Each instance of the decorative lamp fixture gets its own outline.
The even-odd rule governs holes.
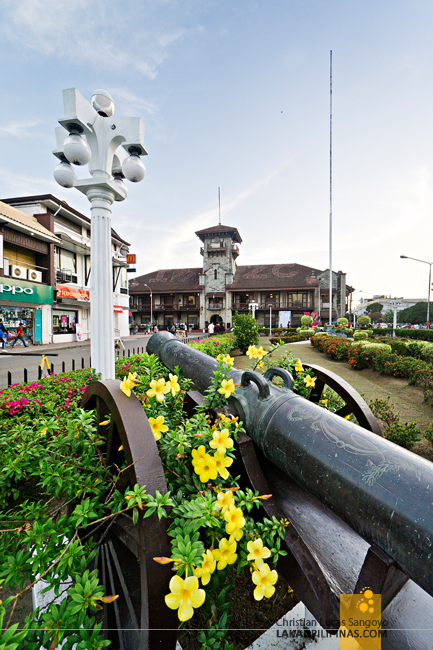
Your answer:
[[[90,161],[91,155],[91,150],[85,138],[77,133],[72,133],[64,140],[63,151],[65,156],[70,163],[80,166],[85,165]]]
[[[72,167],[70,163],[65,160],[55,166],[53,173],[55,179],[58,184],[65,188],[72,188],[76,179],[77,179],[77,175],[75,171]]]
[[[122,170],[125,177],[131,182],[140,182],[145,176],[145,167],[139,156],[134,153],[127,158],[126,158],[122,164]]]

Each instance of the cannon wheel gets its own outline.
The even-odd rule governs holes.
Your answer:
[[[98,553],[91,568],[99,569],[99,577],[105,588],[105,595],[120,595],[113,603],[105,604],[102,611],[104,636],[111,641],[113,650],[152,650],[158,648],[175,649],[178,623],[177,615],[165,605],[164,599],[172,573],[171,565],[159,565],[152,557],[172,555],[167,532],[168,523],[165,517],[160,522],[155,515],[144,519],[140,510],[139,522],[134,526],[128,512],[109,519],[95,528],[93,537],[98,540]],[[127,460],[127,469],[117,478],[116,487],[123,493],[128,486],[146,486],[147,493],[154,495],[157,489],[162,495],[167,492],[165,476],[152,430],[140,402],[133,393],[129,399],[120,389],[118,380],[92,382],[83,395],[82,404],[86,409],[96,408],[98,429],[106,442],[100,449],[107,467],[120,468]],[[84,532],[83,538],[93,531],[90,525]],[[109,416],[111,425],[100,426]],[[110,490],[113,486],[107,486],[107,497]]]
[[[304,369],[312,369],[316,377],[315,385],[310,394],[309,401],[317,403],[321,400],[325,387],[328,386],[338,394],[346,404],[335,413],[342,417],[352,414],[355,416],[360,426],[380,436],[383,435],[379,424],[367,404],[358,392],[346,381],[334,373],[320,366],[311,364],[303,364]]]

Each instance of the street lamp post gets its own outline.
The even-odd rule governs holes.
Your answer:
[[[396,333],[397,319],[397,313],[398,309],[401,305],[401,301],[396,301],[394,300],[389,303],[390,307],[393,311],[393,337],[396,337]]]
[[[144,125],[140,118],[112,118],[114,111],[114,101],[105,90],[97,90],[92,94],[90,104],[74,87],[63,91],[64,117],[58,120],[61,126],[56,128],[57,148],[52,152],[61,162],[54,168],[54,177],[59,184],[68,188],[74,187],[86,195],[91,204],[91,284],[90,288],[91,306],[91,349],[92,365],[104,380],[115,377],[114,352],[114,329],[112,283],[111,214],[111,206],[114,201],[123,201],[127,195],[127,189],[123,181],[125,177],[134,183],[144,179],[145,169],[139,156],[147,154],[144,148]],[[89,164],[90,178],[79,179],[71,164],[79,166]],[[120,147],[129,154],[127,158]]]
[[[256,309],[259,307],[259,304],[253,300],[250,304],[249,302],[249,309],[253,310],[252,311],[252,316],[255,320],[255,313]]]
[[[429,319],[430,309],[429,307],[430,303],[431,281],[431,269],[433,262],[431,263],[421,260],[403,255],[400,255],[400,258],[405,259],[409,259],[423,263],[428,264],[429,266],[429,273],[428,290],[427,311],[427,329],[429,329]]]
[[[150,324],[151,328],[151,332],[152,330],[153,318],[152,301],[152,291],[148,284],[144,283],[144,287],[145,286],[149,289],[150,293],[150,304],[151,318],[151,322]]]
[[[270,331],[269,335],[271,338],[272,334],[272,304],[269,305],[270,311]]]

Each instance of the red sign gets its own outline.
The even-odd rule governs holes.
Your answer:
[[[62,286],[56,287],[57,293],[57,297],[63,298],[67,298],[85,301],[90,301],[90,290],[82,289],[71,287]]]
[[[114,311],[114,313],[123,313],[123,307],[118,305],[113,305]]]
[[[127,264],[136,264],[136,254],[127,254],[126,259],[127,257]]]

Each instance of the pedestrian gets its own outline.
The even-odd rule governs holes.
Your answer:
[[[20,339],[25,347],[27,347],[23,334],[23,332],[22,323],[20,322],[18,327],[17,330],[16,335],[11,347],[13,348],[17,341]]]
[[[7,342],[5,336],[8,332],[8,331],[2,319],[0,319],[0,343],[2,347],[3,350],[5,350],[7,345]]]
[[[214,333],[214,327],[215,327],[213,322],[210,322],[208,326],[208,331],[209,335],[213,335]]]

